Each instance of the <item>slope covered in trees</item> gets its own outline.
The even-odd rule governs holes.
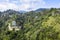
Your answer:
[[[8,15],[8,16],[1,16],[0,19],[1,17],[0,22],[0,40],[60,40],[60,9],[52,8],[50,9],[44,10],[39,12],[35,12],[33,11],[22,14],[21,13],[17,14],[13,12],[14,13],[9,14]],[[6,24],[10,21],[11,21],[14,20],[18,23],[17,24],[22,26],[20,30],[18,31],[16,31],[12,30],[14,31],[9,31],[8,26],[8,24]],[[8,14],[4,14],[5,15],[6,15]]]

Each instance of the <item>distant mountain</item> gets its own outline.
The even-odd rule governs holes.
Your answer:
[[[2,13],[3,12],[0,12],[0,16]]]
[[[46,10],[48,8],[40,8],[36,10],[34,11],[37,12],[38,12]]]
[[[18,12],[22,13],[26,13],[26,11],[21,10]]]
[[[27,12],[22,10],[18,11],[17,11],[9,9],[9,10],[4,11],[3,13],[9,13],[10,14],[15,13],[16,14],[17,13],[18,14]]]
[[[2,13],[1,11],[0,14]]]
[[[16,14],[27,13],[27,11],[23,10],[17,11],[10,9],[2,12],[0,12],[0,14]],[[35,12],[39,12],[47,9],[45,8],[40,8],[38,9],[33,11]],[[29,10],[29,12],[30,12],[30,11]]]
[[[4,13],[18,13],[19,14],[21,12],[13,10],[10,9],[3,12]]]

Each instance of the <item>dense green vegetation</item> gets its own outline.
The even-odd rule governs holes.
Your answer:
[[[5,15],[0,14],[1,15],[2,15],[0,18],[0,40],[60,40],[60,9],[52,8],[50,9],[44,10],[39,12],[35,12],[33,11],[22,14],[18,14],[11,12],[13,13],[3,14]],[[16,31],[12,30],[14,31],[9,31],[8,26],[8,22],[13,21],[14,19],[17,23],[17,24],[21,26],[21,29],[18,31]],[[6,16],[7,15],[9,16]]]

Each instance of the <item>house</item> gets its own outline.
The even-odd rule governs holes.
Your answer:
[[[15,30],[16,31],[20,30],[21,26],[18,26],[16,23],[16,21],[12,21],[11,23],[8,23],[8,28],[10,31]]]

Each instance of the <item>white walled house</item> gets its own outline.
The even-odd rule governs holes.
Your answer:
[[[16,31],[20,30],[21,26],[17,26],[16,22],[14,21],[11,22],[13,23],[8,23],[8,28],[10,31],[15,30]]]

